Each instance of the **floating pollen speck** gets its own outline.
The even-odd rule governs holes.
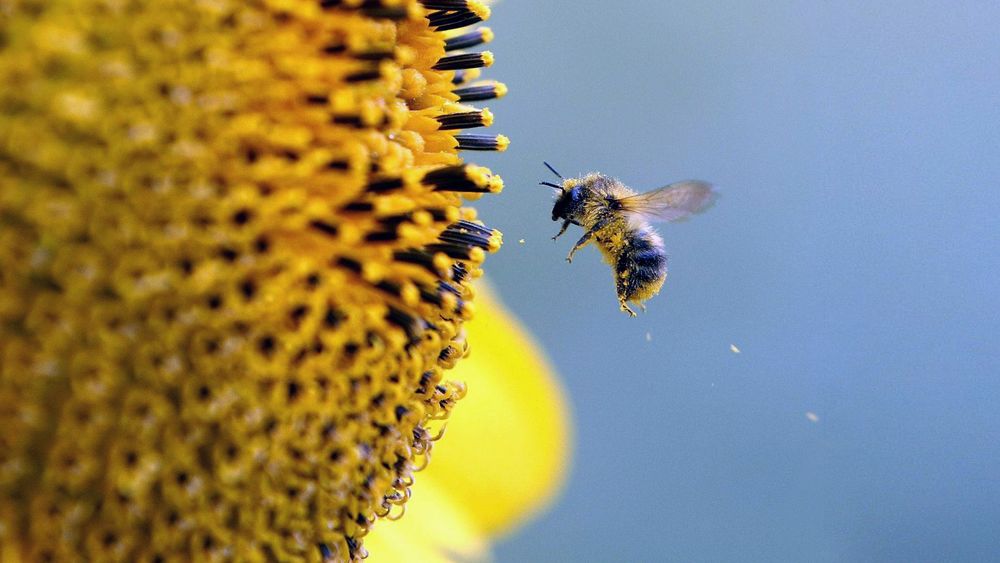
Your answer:
[[[647,332],[645,335],[645,339],[647,342],[651,342],[652,340],[652,336],[650,332]]]
[[[729,348],[732,353],[737,354],[741,353],[741,350],[734,344],[730,344]]]
[[[524,243],[525,245],[525,238],[524,240],[523,238],[518,240],[518,243],[523,245]]]
[[[805,414],[806,417],[810,422],[815,423],[819,422],[819,416],[815,413],[811,411],[807,411]]]

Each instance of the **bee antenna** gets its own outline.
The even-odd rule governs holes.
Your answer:
[[[547,186],[553,188],[557,189],[561,191],[563,190],[563,187],[553,183],[544,181],[539,183],[539,185]]]
[[[543,164],[552,172],[558,177],[561,179],[564,179],[562,175],[557,171],[548,163],[543,161]]]

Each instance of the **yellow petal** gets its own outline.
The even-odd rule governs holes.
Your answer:
[[[466,381],[468,393],[449,423],[447,438],[437,445],[428,475],[448,483],[448,488],[471,513],[481,530],[492,535],[508,531],[518,522],[547,505],[557,493],[569,467],[571,452],[568,408],[551,364],[514,316],[506,311],[491,291],[480,285],[477,304],[480,308],[473,322],[467,325],[468,339],[472,348],[471,355],[459,364],[452,378]]]
[[[380,520],[365,539],[365,547],[370,552],[366,563],[379,562],[435,563],[454,560],[471,561],[483,559],[489,551],[483,535],[445,483],[428,477],[427,473],[418,475],[419,483],[415,485],[412,498],[407,502],[405,515],[398,521]]]
[[[429,469],[418,474],[413,496],[407,505],[407,515],[397,522],[380,522],[366,540],[373,561],[445,561],[449,552],[466,559],[484,553],[476,547],[475,537],[494,537],[508,531],[546,506],[558,493],[569,465],[571,452],[568,409],[551,365],[517,320],[503,308],[491,291],[479,286],[476,317],[465,325],[472,352],[450,375],[467,383],[468,393],[450,417],[446,438],[435,444]],[[427,555],[425,547],[427,542],[441,542]],[[417,559],[415,542],[424,543],[418,554],[429,558]]]

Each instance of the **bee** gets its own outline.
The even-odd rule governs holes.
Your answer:
[[[577,178],[565,178],[548,163],[543,164],[560,179],[562,183],[539,182],[557,191],[557,197],[552,212],[552,221],[563,221],[561,228],[553,240],[564,234],[571,224],[581,226],[585,232],[570,251],[566,259],[571,264],[575,251],[594,241],[613,270],[620,310],[634,317],[635,313],[627,303],[632,302],[645,311],[643,302],[659,292],[667,276],[667,260],[662,239],[649,223],[653,221],[678,221],[708,208],[716,196],[709,184],[696,180],[682,181],[643,193],[637,193],[616,179],[600,173],[590,173]]]

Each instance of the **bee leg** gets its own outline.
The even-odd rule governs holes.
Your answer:
[[[630,317],[636,317],[636,313],[627,305],[625,299],[619,297],[620,309],[629,314]]]
[[[565,221],[564,221],[560,230],[553,238],[552,236],[552,240],[556,240],[557,238],[563,234],[564,234],[571,222],[567,220]]]
[[[637,305],[644,314],[646,311],[646,307],[645,305],[641,303],[637,303]]]
[[[566,258],[567,262],[571,263],[573,256],[578,249],[588,244],[592,236],[594,231],[592,230],[587,232],[579,239],[571,250]]]

